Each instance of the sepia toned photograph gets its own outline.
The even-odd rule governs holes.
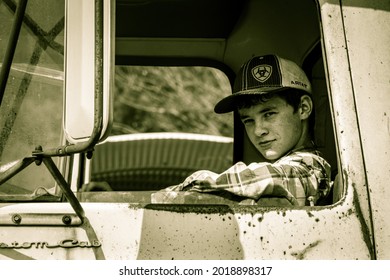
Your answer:
[[[117,276],[189,276],[270,277],[279,275],[278,265],[268,261],[369,261],[375,263],[390,259],[390,142],[390,1],[355,0],[0,0],[0,264],[8,261],[89,260],[127,261],[114,269]],[[200,261],[211,261],[205,269]]]

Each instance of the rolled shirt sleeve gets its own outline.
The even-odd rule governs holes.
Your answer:
[[[318,199],[327,196],[330,190],[330,165],[321,157],[314,153],[308,152],[294,152],[273,163],[252,163],[247,165],[242,162],[237,163],[223,173],[219,174],[206,170],[201,170],[196,172],[191,175],[181,184],[166,191],[194,191],[204,193],[210,193],[218,191],[225,191],[241,197],[249,198],[257,201],[262,197],[283,197],[290,201],[291,205],[309,205],[310,200],[315,204]]]

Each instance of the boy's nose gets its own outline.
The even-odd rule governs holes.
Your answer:
[[[254,134],[259,137],[263,136],[267,134],[268,134],[268,130],[262,122],[255,122],[255,125]]]

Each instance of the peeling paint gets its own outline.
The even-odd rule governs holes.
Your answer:
[[[371,259],[376,259],[376,253],[374,249],[375,247],[375,241],[371,239],[371,237],[370,232],[361,212],[360,204],[359,203],[355,188],[353,188],[354,190],[355,196],[354,194],[355,199],[354,204],[356,211],[357,215],[356,216],[360,221],[361,227],[361,231],[363,236],[364,242],[365,242],[370,253]]]
[[[305,259],[305,254],[313,248],[317,246],[321,241],[322,240],[318,240],[313,243],[311,243],[306,247],[303,250],[295,252],[292,252],[291,255],[295,257],[299,260],[301,260]],[[305,245],[304,243],[303,245]]]

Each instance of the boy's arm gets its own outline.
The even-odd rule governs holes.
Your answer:
[[[209,171],[197,171],[190,176],[181,184],[170,189],[172,191],[192,191],[203,192],[226,191],[239,196],[250,198],[256,200],[263,196],[286,197],[292,204],[299,205],[306,205],[308,199],[315,203],[317,199],[328,194],[330,187],[330,167],[328,163],[319,156],[309,153],[304,152],[300,153],[299,152],[283,158],[275,163],[253,163],[249,165],[239,162],[221,174],[217,174]]]

